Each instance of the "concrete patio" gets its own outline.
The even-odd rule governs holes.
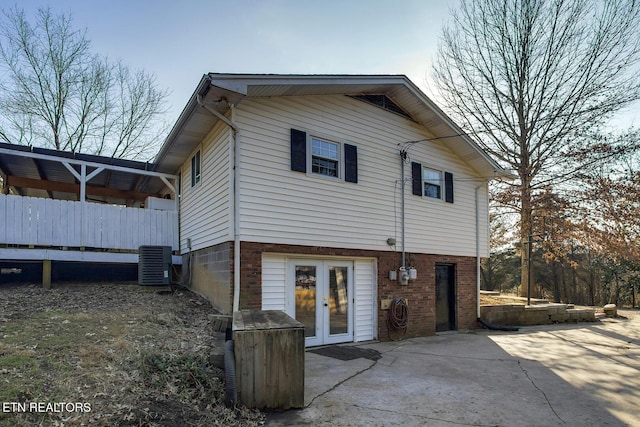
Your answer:
[[[270,413],[266,421],[269,426],[475,426],[583,426],[587,425],[630,426],[640,425],[640,311],[619,310],[620,318],[605,318],[601,322],[523,327],[519,332],[500,332],[483,330],[383,343],[369,343],[361,346],[379,351],[383,357],[376,361],[361,358],[344,361],[306,351],[305,409]]]

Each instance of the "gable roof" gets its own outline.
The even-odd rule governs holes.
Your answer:
[[[333,95],[337,94],[350,95],[385,95],[417,122],[423,125],[435,138],[439,138],[475,170],[479,175],[489,178],[496,176],[509,176],[508,172],[503,169],[467,135],[430,99],[404,75],[288,75],[266,74],[222,74],[210,73],[203,76],[155,159],[159,172],[176,173],[189,155],[206,136],[219,119],[198,104],[198,96],[208,104],[225,98],[226,102],[217,104],[220,113],[225,114],[229,108],[229,104],[238,104],[246,98],[259,97],[317,95]]]

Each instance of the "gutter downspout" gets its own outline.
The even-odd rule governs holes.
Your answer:
[[[234,249],[234,275],[233,280],[234,288],[234,292],[232,312],[239,311],[240,282],[240,245],[239,222],[239,208],[238,173],[239,166],[237,140],[238,127],[234,122],[218,111],[209,107],[203,103],[201,95],[197,95],[197,100],[198,104],[222,121],[231,128],[232,132],[233,168],[232,180],[233,202]],[[229,104],[232,111],[232,118],[234,106]]]
[[[480,208],[479,197],[480,195],[479,190],[485,186],[487,186],[490,181],[496,177],[495,172],[493,177],[485,181],[483,185],[475,186],[475,214],[476,236],[476,277],[477,285],[476,283],[477,291],[477,318],[480,319],[480,300],[481,278],[480,246]],[[490,236],[491,231],[490,228],[490,222],[487,225],[487,236]]]
[[[480,252],[480,225],[479,220],[480,216],[479,207],[479,191],[482,186],[481,184],[475,188],[475,214],[476,236],[476,272],[477,278],[476,278],[477,313],[477,319],[481,319],[480,306],[480,296],[481,280],[480,275],[481,275]]]
[[[400,155],[401,171],[401,229],[402,251],[402,268],[406,267],[406,257],[405,234],[405,167],[406,151],[401,151]]]

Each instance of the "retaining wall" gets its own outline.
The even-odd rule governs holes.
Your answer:
[[[571,308],[566,304],[551,304],[528,306],[521,304],[505,304],[503,305],[482,305],[480,308],[481,318],[486,322],[498,325],[513,325],[522,326],[574,322],[591,322],[595,321],[595,310],[591,309],[579,309]]]

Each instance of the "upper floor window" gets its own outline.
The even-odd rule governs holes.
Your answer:
[[[191,159],[191,186],[193,187],[199,183],[201,178],[201,159],[200,150],[198,150]]]
[[[422,171],[423,179],[423,196],[428,197],[439,199],[443,198],[442,197],[442,187],[443,181],[442,176],[442,172],[434,169],[423,167]]]
[[[294,129],[291,129],[291,170],[299,172],[315,174],[341,179],[347,182],[358,183],[358,163],[357,146],[345,143],[334,142],[321,138],[312,136],[308,138],[306,132]]]
[[[454,203],[454,186],[452,173],[422,166],[423,165],[417,162],[412,162],[412,193],[419,196],[443,200],[449,203]]]
[[[313,137],[311,139],[311,169],[313,173],[317,173],[323,175],[330,176],[338,178],[340,175],[340,158],[339,153],[340,144],[335,143]]]

